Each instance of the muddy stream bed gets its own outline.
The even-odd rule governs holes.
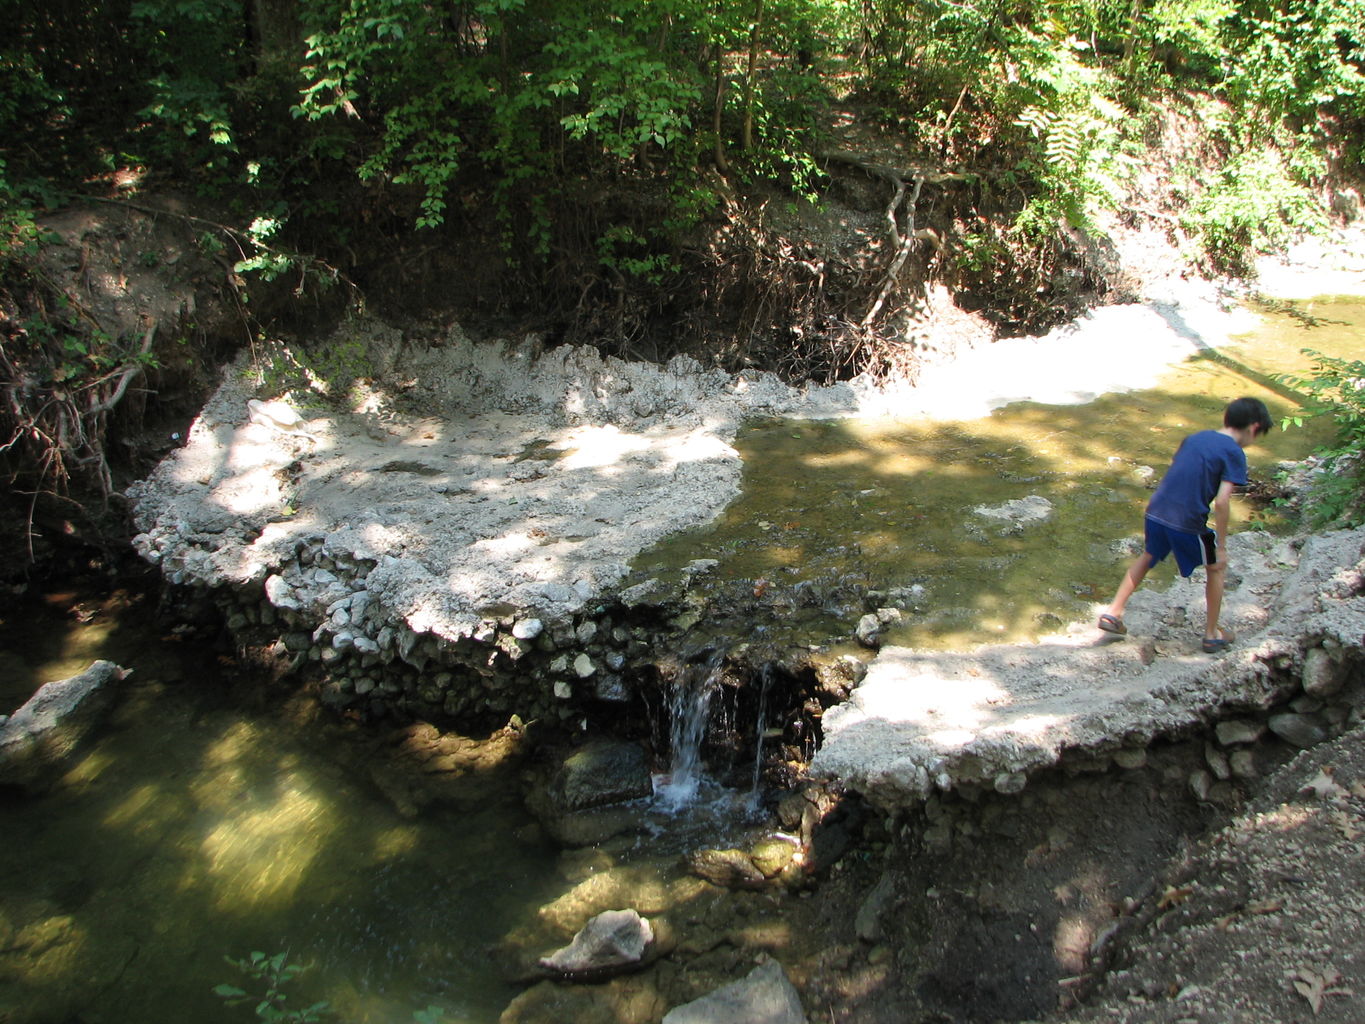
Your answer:
[[[379,731],[326,714],[306,693],[283,701],[228,649],[161,621],[150,589],[93,582],[31,591],[6,606],[0,624],[0,712],[10,712],[45,681],[71,676],[99,657],[133,669],[105,728],[49,793],[36,797],[0,792],[0,1022],[240,1021],[253,1019],[251,1004],[229,1008],[212,990],[217,984],[252,985],[225,957],[283,953],[306,969],[289,986],[291,1008],[325,999],[342,1021],[399,1022],[428,1007],[448,1021],[493,1024],[528,983],[521,968],[569,939],[589,909],[628,905],[672,924],[674,952],[653,968],[653,984],[636,988],[629,1019],[657,1019],[708,973],[717,985],[758,949],[795,962],[829,944],[819,931],[821,890],[788,895],[725,892],[686,873],[678,855],[691,843],[716,845],[720,825],[695,838],[679,835],[695,813],[657,811],[646,834],[567,853],[551,847],[522,803],[524,742],[515,729],[473,738],[453,749],[453,782],[417,814],[392,798],[410,733]],[[1304,368],[1303,346],[1345,356],[1360,354],[1365,308],[1358,300],[1323,299],[1268,314],[1262,331],[1174,368],[1156,387],[1066,407],[1015,403],[978,420],[921,424],[892,421],[755,421],[736,442],[746,461],[743,494],[708,528],[671,537],[636,560],[643,572],[713,558],[719,584],[823,595],[764,626],[766,642],[825,646],[861,657],[841,594],[895,594],[905,612],[883,639],[908,646],[947,648],[1004,640],[1026,641],[1086,619],[1117,583],[1147,494],[1181,435],[1214,424],[1228,397],[1263,396],[1278,417],[1295,409],[1294,395],[1271,375]],[[1278,461],[1301,458],[1326,438],[1324,423],[1273,434],[1249,453],[1253,477],[1271,492]],[[1017,498],[1022,487],[1051,508],[1046,520],[1028,529],[974,510]],[[1272,506],[1241,501],[1233,528],[1278,529]],[[846,1003],[858,1001],[859,971],[846,960],[828,963]],[[695,935],[750,935],[727,960]],[[753,794],[730,794],[733,807],[750,806]]]

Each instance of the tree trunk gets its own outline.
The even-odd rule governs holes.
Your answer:
[[[1125,68],[1125,73],[1131,76],[1133,72],[1132,64],[1135,56],[1143,5],[1142,0],[1132,0],[1129,18],[1129,28],[1124,44],[1123,60]]]
[[[756,0],[751,28],[743,101],[744,107],[744,116],[742,138],[742,146],[746,152],[753,149],[753,107],[757,58],[764,9],[762,0]]]
[[[717,167],[722,175],[728,175],[729,167],[725,149],[723,131],[723,113],[725,100],[724,45],[718,38],[715,44],[714,63],[714,76],[715,80],[713,118],[714,146],[714,156]]]
[[[297,0],[249,0],[247,12],[257,66],[278,61],[299,61],[302,57],[302,34]]]

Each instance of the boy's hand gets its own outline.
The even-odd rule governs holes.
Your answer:
[[[1228,552],[1225,544],[1217,543],[1215,550],[1215,560],[1212,564],[1212,568],[1222,569],[1226,568],[1228,561]]]

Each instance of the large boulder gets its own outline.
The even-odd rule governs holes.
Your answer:
[[[102,660],[94,663],[85,671],[69,679],[46,683],[20,708],[0,726],[0,785],[19,786],[30,790],[43,789],[65,767],[79,746],[100,723],[112,701],[114,691],[112,685],[125,677],[126,671],[114,663]]]

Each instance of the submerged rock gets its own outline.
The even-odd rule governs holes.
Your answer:
[[[976,515],[1002,523],[999,532],[1003,535],[1019,533],[1024,527],[1036,525],[1050,519],[1053,514],[1053,507],[1050,501],[1040,495],[1030,495],[1026,497],[1012,500],[997,506],[977,506],[972,510]]]
[[[42,788],[65,766],[78,747],[99,724],[112,701],[113,691],[111,684],[122,680],[128,672],[112,662],[100,660],[77,676],[44,684],[26,703],[0,726],[0,785],[16,785],[31,789]]]
[[[619,1024],[623,1021],[652,1021],[661,1018],[665,1005],[651,981],[638,977],[621,977],[593,986],[568,986],[551,981],[544,981],[531,987],[514,999],[499,1017],[499,1024],[562,1024],[568,1020],[576,1024]]]
[[[747,852],[737,849],[707,849],[693,852],[688,858],[688,867],[694,874],[724,888],[752,889],[764,887],[768,879]]]
[[[532,790],[527,799],[527,806],[555,842],[566,847],[588,846],[640,827],[640,812],[631,802],[652,794],[652,781],[645,752],[638,744],[604,739],[590,742],[569,755],[554,773],[548,784]]]

